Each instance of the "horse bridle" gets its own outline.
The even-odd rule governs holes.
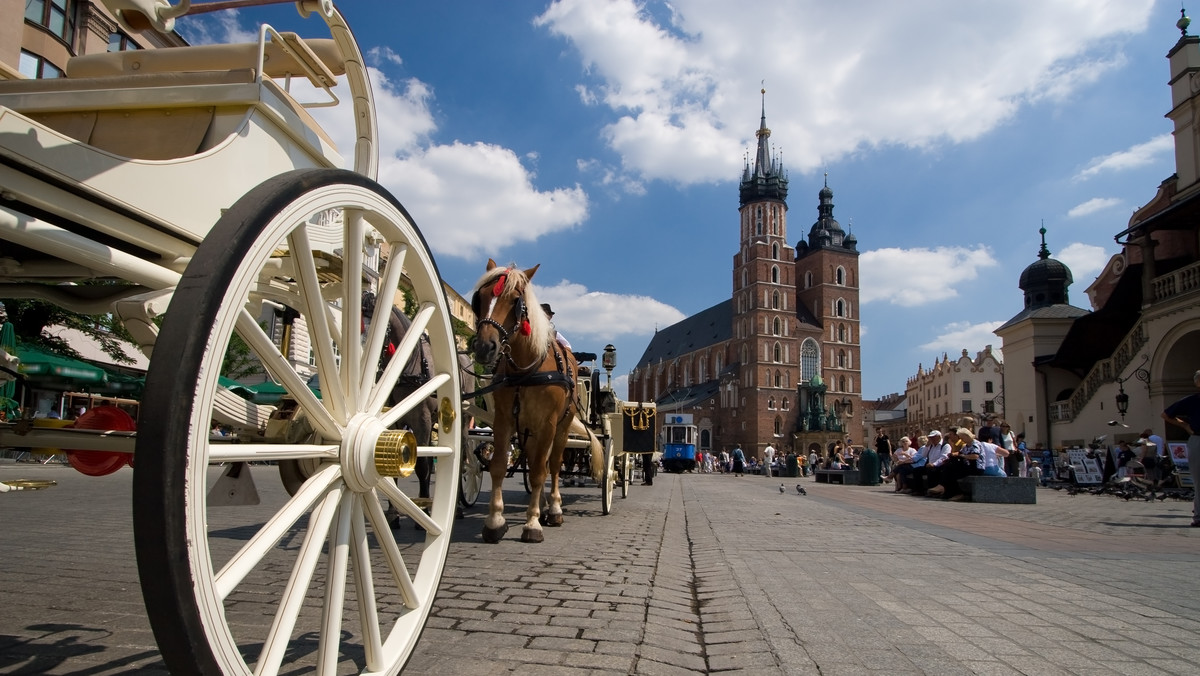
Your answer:
[[[532,363],[523,367],[519,366],[512,358],[509,340],[512,332],[518,331],[528,336],[528,308],[522,294],[518,294],[513,304],[514,319],[512,328],[507,328],[492,318],[492,314],[499,298],[502,294],[507,281],[507,270],[498,276],[492,290],[492,297],[486,314],[479,313],[475,329],[477,335],[484,325],[494,327],[500,335],[500,352],[512,368],[519,372],[528,371],[536,367],[538,363]],[[481,288],[476,290],[472,305],[478,309]]]

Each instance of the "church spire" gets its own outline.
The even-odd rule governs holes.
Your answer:
[[[788,180],[782,166],[782,160],[772,158],[769,140],[772,131],[767,127],[765,112],[765,87],[759,91],[761,96],[761,108],[760,127],[756,132],[757,146],[752,168],[747,158],[740,187],[740,205],[744,207],[751,202],[764,201],[786,202]]]

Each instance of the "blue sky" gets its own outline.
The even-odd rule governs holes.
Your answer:
[[[1118,248],[1113,238],[1174,170],[1166,54],[1178,38],[1179,5],[1145,0],[858,1],[768,0],[751,5],[693,0],[662,2],[618,0],[406,2],[350,0],[339,3],[373,68],[382,145],[380,181],[406,205],[429,242],[444,280],[466,295],[490,258],[524,267],[541,264],[535,279],[539,299],[554,304],[556,324],[578,350],[599,351],[609,342],[619,349],[618,392],[655,331],[730,297],[738,230],[737,182],[758,126],[763,86],[772,141],[790,174],[788,238],[794,245],[813,223],[825,171],[834,194],[835,218],[860,241],[863,396],[901,392],[920,364],[1001,343],[991,331],[1022,309],[1019,273],[1036,258],[1044,221],[1049,250],[1074,271],[1070,303],[1087,308],[1086,288]],[[183,18],[177,28],[194,43],[230,38],[249,40],[257,22],[322,38],[322,23],[300,20],[292,5]],[[319,114],[336,139],[344,138],[345,124],[337,111]]]

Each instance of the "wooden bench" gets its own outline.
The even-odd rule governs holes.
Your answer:
[[[985,503],[1014,504],[1036,504],[1037,479],[1029,477],[997,477],[980,475],[967,477],[960,480],[959,485],[963,492],[972,502]]]
[[[815,481],[818,483],[835,483],[847,485],[857,485],[859,482],[859,470],[843,470],[817,469],[815,472]]]

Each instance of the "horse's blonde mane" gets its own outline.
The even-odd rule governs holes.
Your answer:
[[[526,305],[531,329],[530,341],[535,358],[540,361],[546,358],[551,342],[557,339],[551,321],[541,307],[528,277],[514,263],[507,267],[497,267],[485,273],[473,287],[477,291],[490,288],[501,274],[507,274],[505,286],[501,295],[516,295],[519,289],[524,289],[523,298]],[[523,338],[519,333],[512,337],[515,341]]]

